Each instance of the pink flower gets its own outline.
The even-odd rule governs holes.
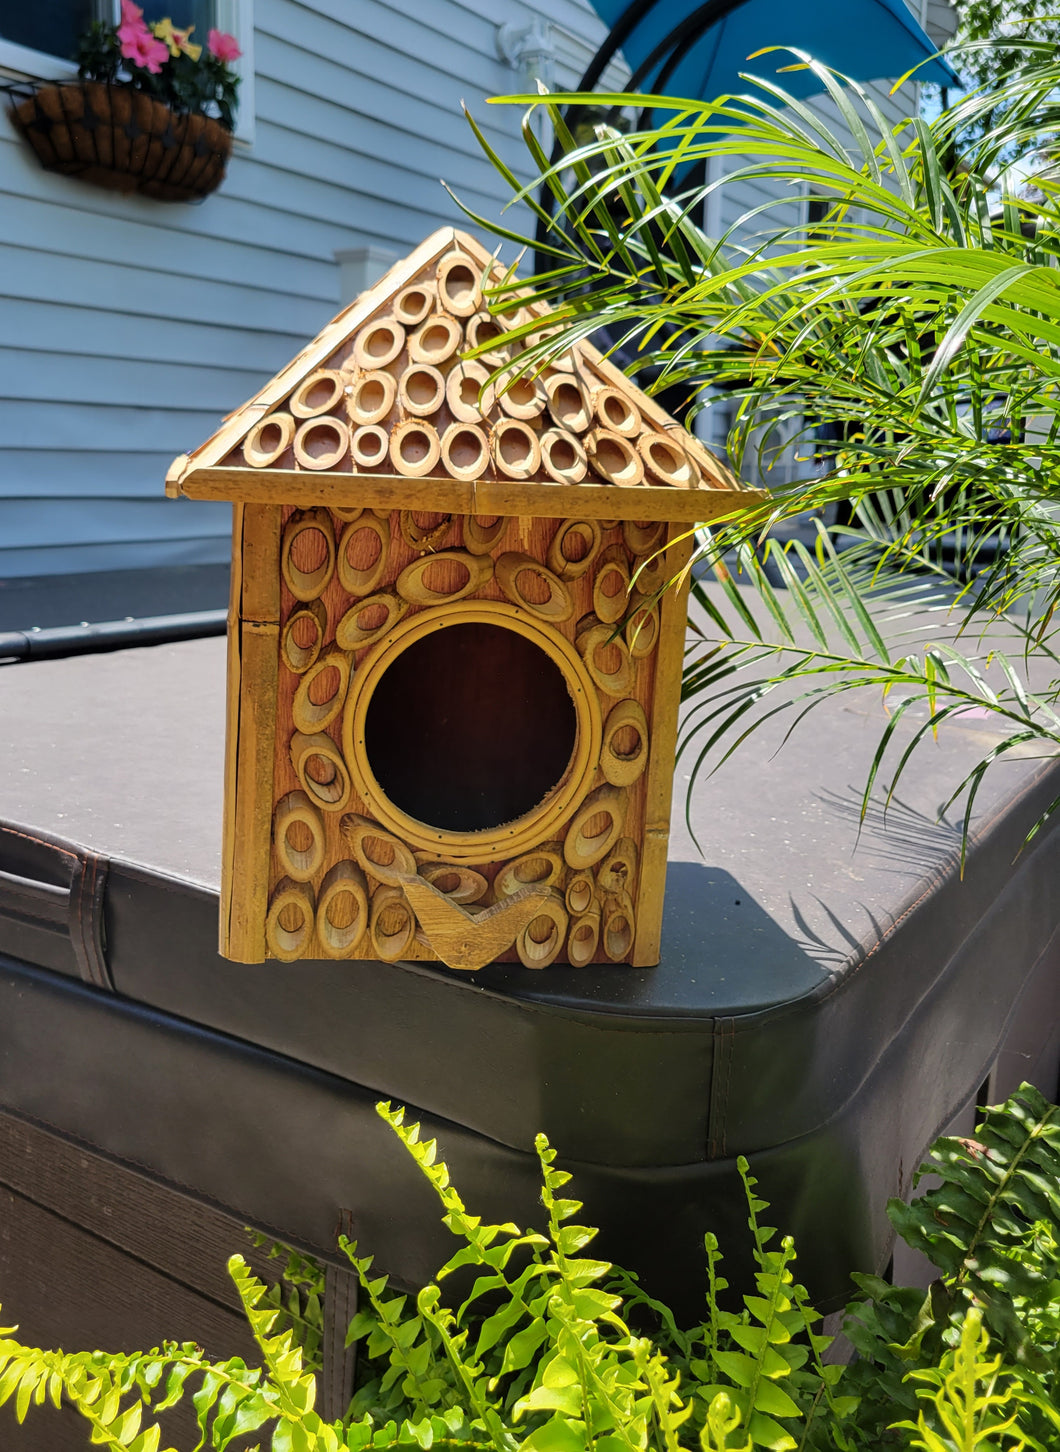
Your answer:
[[[229,34],[221,32],[216,29],[209,29],[207,41],[209,52],[216,58],[225,63],[229,63],[238,59],[243,54],[235,37]]]
[[[138,22],[142,23],[143,17],[143,9],[136,5],[130,0],[121,0],[121,22],[123,27],[130,26],[135,26]]]
[[[119,26],[118,33],[123,58],[153,74],[158,74],[169,57],[169,51],[167,46],[153,37],[145,26],[130,23]]]

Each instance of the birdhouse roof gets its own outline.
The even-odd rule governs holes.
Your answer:
[[[414,508],[475,514],[705,521],[734,512],[742,486],[706,448],[585,341],[547,367],[489,385],[490,374],[511,356],[510,349],[491,349],[463,362],[460,355],[539,317],[546,328],[550,310],[535,303],[493,318],[482,289],[506,280],[503,267],[470,235],[448,228],[438,231],[343,311],[251,400],[235,411],[202,447],[173,461],[165,489],[171,495],[307,506]]]

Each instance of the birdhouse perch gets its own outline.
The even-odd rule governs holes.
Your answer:
[[[173,463],[167,493],[235,501],[220,952],[243,963],[318,957],[435,960],[466,970],[497,961],[654,964],[658,958],[685,620],[685,589],[657,590],[688,563],[691,523],[733,513],[746,499],[709,453],[586,343],[501,392],[486,380],[508,355],[498,347],[476,362],[459,357],[514,325],[491,317],[481,286],[502,272],[475,239],[448,229],[434,235],[348,308],[199,450]],[[520,321],[549,316],[531,305]]]

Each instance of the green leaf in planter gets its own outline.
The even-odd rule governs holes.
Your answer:
[[[560,1416],[555,1416],[531,1433],[519,1445],[519,1452],[584,1452],[587,1446],[586,1431],[584,1423],[567,1419]]]

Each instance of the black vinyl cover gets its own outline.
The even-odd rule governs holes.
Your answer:
[[[701,852],[682,825],[684,784],[680,764],[660,967],[527,970],[512,965],[464,975],[431,965],[364,962],[234,965],[216,956],[224,645],[203,640],[0,670],[0,733],[9,767],[0,816],[0,1104],[327,1255],[343,1207],[380,1263],[409,1284],[425,1277],[447,1250],[430,1196],[371,1106],[381,1096],[406,1104],[438,1134],[466,1200],[481,1213],[532,1220],[538,1213],[534,1134],[547,1132],[605,1234],[600,1249],[648,1275],[654,1288],[689,1306],[699,1295],[703,1230],[740,1235],[745,1213],[735,1185],[734,1156],[747,1153],[781,1224],[799,1237],[803,1272],[823,1302],[842,1301],[850,1268],[882,1268],[889,1250],[885,1198],[905,1190],[922,1149],[985,1077],[1027,983],[1060,978],[1053,893],[1060,837],[1047,830],[1021,851],[1026,833],[1060,788],[1053,765],[1024,759],[999,768],[982,789],[963,882],[956,825],[935,820],[939,802],[997,739],[989,720],[972,715],[915,757],[885,824],[871,812],[855,852],[859,793],[883,720],[881,704],[831,705],[775,755],[762,738],[697,787],[691,817]]]

